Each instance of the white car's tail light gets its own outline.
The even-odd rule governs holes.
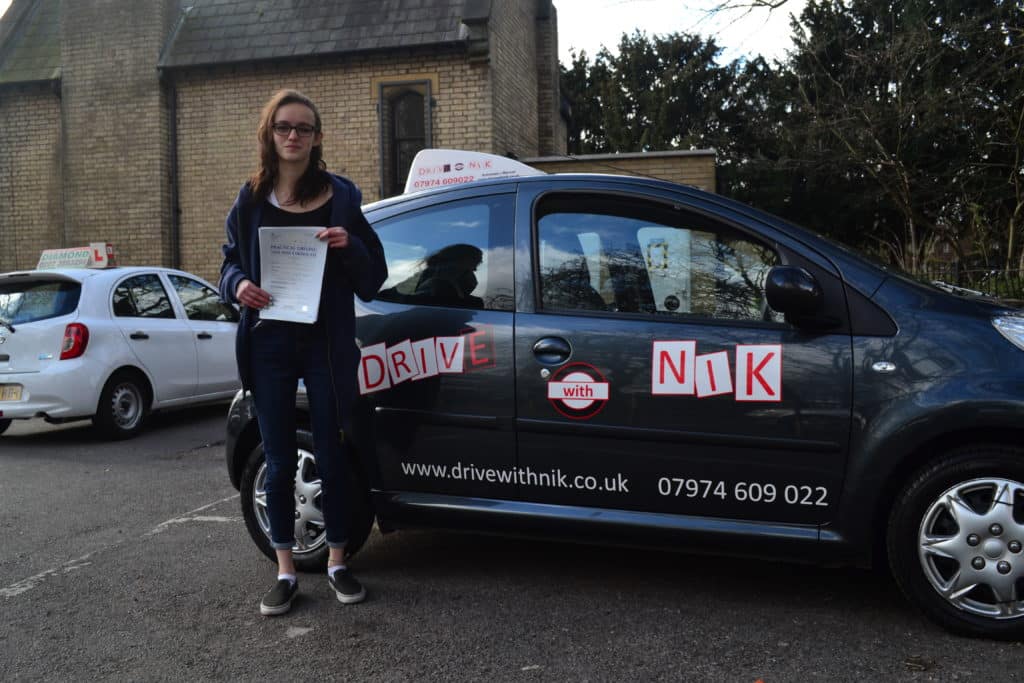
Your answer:
[[[60,360],[77,358],[85,352],[88,343],[89,335],[88,329],[84,324],[78,323],[69,323],[65,329],[61,349]]]

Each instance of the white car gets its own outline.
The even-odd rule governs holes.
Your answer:
[[[110,438],[128,438],[138,433],[151,410],[231,398],[240,387],[235,360],[234,344],[238,313],[234,306],[221,301],[215,288],[198,277],[182,271],[158,267],[117,267],[109,268],[65,268],[0,274],[0,434],[16,419],[42,418],[52,423],[91,417],[98,430]]]

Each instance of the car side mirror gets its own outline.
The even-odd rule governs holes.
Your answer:
[[[802,268],[794,266],[774,266],[768,273],[765,288],[766,298],[769,306],[774,310],[785,314],[787,320],[797,325],[801,321],[815,316],[821,312],[824,304],[824,294],[822,288],[812,274]]]

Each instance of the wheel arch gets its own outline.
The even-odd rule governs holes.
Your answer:
[[[874,504],[871,520],[871,547],[873,564],[880,567],[887,566],[886,532],[892,507],[898,496],[914,474],[951,451],[970,445],[986,445],[1019,447],[1024,441],[1024,428],[1009,427],[1004,425],[994,426],[981,425],[952,430],[934,435],[909,449],[898,459],[882,484]]]
[[[136,365],[126,364],[115,368],[109,373],[106,379],[100,388],[100,392],[97,396],[97,401],[102,392],[103,388],[108,384],[113,377],[120,373],[126,373],[134,375],[141,380],[140,386],[143,391],[147,409],[152,409],[155,399],[152,379],[143,369]]]
[[[229,474],[231,482],[236,489],[240,488],[243,469],[250,453],[260,443],[261,439],[258,422],[254,412],[242,430],[235,439],[232,453]],[[351,449],[350,456],[353,464],[362,480],[368,487],[372,485],[370,474],[374,471],[369,469],[364,450],[365,444],[361,445],[357,440],[353,439],[350,444]],[[296,417],[296,429],[307,432],[311,434],[311,426],[308,414],[303,410],[298,410]]]
[[[229,474],[232,485],[238,490],[241,486],[241,479],[247,458],[260,441],[261,437],[257,420],[254,418],[249,420],[235,439],[230,461]]]

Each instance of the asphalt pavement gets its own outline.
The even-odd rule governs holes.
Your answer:
[[[272,583],[275,568],[250,543],[223,462],[223,406],[165,414],[138,439],[113,444],[97,440],[85,424],[57,426],[15,424],[0,443],[0,680],[149,680],[556,681],[881,681],[1021,680],[1024,676],[1024,646],[951,636],[918,615],[886,577],[863,571],[430,531],[405,531],[384,536],[375,531],[352,565],[370,592],[366,603],[349,606],[338,604],[322,575],[300,574],[300,596],[289,615],[269,619],[258,614],[259,597]]]

